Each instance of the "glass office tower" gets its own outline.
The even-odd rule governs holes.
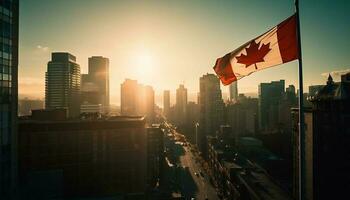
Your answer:
[[[17,166],[16,151],[16,137],[17,127],[16,123],[17,115],[17,91],[18,51],[18,0],[1,0],[0,3],[0,199],[7,199],[13,191],[16,181],[16,170]]]

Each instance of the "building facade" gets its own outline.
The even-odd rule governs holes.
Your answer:
[[[44,101],[39,99],[30,99],[24,98],[26,99],[20,99],[18,105],[18,115],[20,116],[31,115],[31,110],[42,109],[44,108]]]
[[[149,187],[152,188],[156,187],[159,184],[163,174],[164,154],[164,134],[159,124],[153,124],[152,126],[147,128],[147,175]]]
[[[306,199],[330,199],[347,196],[350,186],[348,179],[350,173],[348,169],[350,165],[350,161],[349,156],[350,152],[349,148],[350,142],[350,130],[349,126],[350,118],[350,73],[341,76],[341,81],[335,83],[330,75],[326,85],[322,88],[313,96],[308,99],[312,102],[313,107],[305,111],[305,131],[306,139],[305,150],[306,178],[305,182],[306,192]],[[293,117],[294,155],[294,193],[296,197],[298,193],[298,186],[299,146],[298,139],[299,135],[298,122],[298,110],[294,110]]]
[[[89,73],[87,74],[89,82],[94,84],[97,88],[98,93],[97,95],[98,99],[98,103],[96,104],[101,104],[105,113],[107,113],[109,109],[109,59],[101,56],[93,56],[89,58]]]
[[[169,118],[170,108],[170,92],[169,90],[165,90],[163,96],[163,115],[167,118]]]
[[[0,141],[0,198],[8,199],[14,190],[14,186],[16,185],[17,156],[17,113],[18,85],[18,27],[19,23],[18,14],[18,0],[4,0],[0,2],[0,70]]]
[[[76,57],[69,53],[63,52],[53,52],[52,55],[51,61],[48,62],[48,66],[46,74],[45,91],[45,108],[50,109],[65,108],[68,112],[68,116],[71,118],[75,118],[79,117],[80,113],[80,93],[81,81],[80,66],[76,62]]]
[[[275,130],[279,128],[279,117],[279,105],[281,100],[283,99],[285,91],[285,83],[284,79],[279,81],[273,81],[270,83],[263,83],[259,84],[258,93],[259,91],[259,129],[265,131]]]
[[[139,116],[141,115],[146,116],[146,121],[151,122],[153,121],[155,116],[154,105],[155,105],[154,100],[154,89],[150,86],[146,86],[139,84],[136,80],[126,79],[121,85],[121,114],[128,116]]]
[[[147,186],[147,135],[144,117],[111,117],[111,118],[98,120],[67,120],[63,121],[41,120],[21,120],[19,123],[19,165],[20,181],[23,191],[31,191],[23,194],[25,198],[36,199],[63,198],[85,196],[105,196],[118,194],[139,193],[145,193]]]
[[[200,146],[199,148],[205,151],[206,145],[206,135],[215,135],[216,131],[218,131],[220,126],[224,121],[224,114],[223,110],[224,108],[224,104],[222,98],[222,94],[221,92],[219,79],[213,74],[206,74],[201,77],[199,82],[200,82],[199,106],[199,125],[200,129],[199,134]]]
[[[176,100],[175,109],[176,119],[175,121],[177,125],[182,125],[186,122],[187,108],[187,90],[182,83],[176,91]]]
[[[238,81],[236,81],[234,82],[229,85],[230,101],[237,102],[238,98]]]

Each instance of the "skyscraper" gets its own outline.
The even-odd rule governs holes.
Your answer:
[[[18,88],[18,30],[18,0],[14,0],[10,1],[0,1],[0,22],[1,26],[0,30],[0,141],[0,199],[8,199],[10,196],[16,183],[17,157],[17,110]]]
[[[285,83],[284,79],[279,81],[273,81],[270,83],[261,83],[259,86],[259,128],[262,130],[272,130],[277,128],[278,126],[278,116],[279,104],[282,99],[284,96],[285,87]]]
[[[104,108],[105,112],[108,112],[109,104],[110,104],[109,95],[109,59],[101,56],[93,56],[89,58],[88,63],[89,77],[91,82],[95,84],[98,88],[99,93],[98,95],[100,99],[100,103]]]
[[[135,116],[139,115],[138,116],[142,115],[147,117],[146,118],[147,122],[152,122],[154,118],[155,113],[154,112],[154,91],[152,87],[150,86],[146,86],[139,84],[136,80],[126,79],[121,85],[121,114],[124,115]]]
[[[165,90],[163,96],[163,112],[164,116],[168,118],[169,117],[170,107],[170,92],[169,90]]]
[[[136,80],[126,79],[121,85],[121,115],[128,115],[133,116],[138,115],[138,90],[138,84]]]
[[[178,89],[176,91],[176,103],[175,107],[176,117],[176,123],[179,125],[181,125],[185,123],[186,119],[186,115],[187,99],[187,89],[183,86],[185,85],[180,84]]]
[[[51,109],[62,108],[67,109],[69,118],[73,118],[78,117],[80,113],[80,87],[81,81],[80,66],[76,62],[76,57],[69,53],[63,52],[56,52],[52,54],[51,61],[48,62],[48,66],[46,74],[45,97],[45,105],[46,109]]]
[[[137,95],[138,93],[138,112],[141,116],[142,115],[146,116],[146,121],[149,122],[153,122],[155,116],[154,109],[154,104],[155,106],[154,99],[155,94],[152,87],[148,85],[144,86],[145,85],[139,85]]]
[[[201,149],[205,148],[205,140],[207,135],[215,135],[215,133],[223,123],[224,115],[223,113],[224,105],[222,98],[222,92],[221,94],[220,84],[219,80],[216,75],[212,74],[207,74],[200,77],[200,86],[199,103],[200,109],[199,113],[199,117],[200,137],[199,135],[200,143],[200,147]]]
[[[232,83],[229,85],[230,98],[230,101],[237,102],[238,98],[238,81],[236,81]]]

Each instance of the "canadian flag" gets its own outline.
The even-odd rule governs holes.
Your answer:
[[[265,33],[250,41],[244,44],[235,50],[222,57],[217,59],[214,69],[224,85],[228,85],[231,83],[249,75],[254,72],[274,66],[294,60],[298,58],[298,47],[296,26],[297,28],[296,19],[296,15],[293,15],[287,19]]]

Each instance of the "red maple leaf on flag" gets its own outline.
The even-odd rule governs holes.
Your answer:
[[[270,44],[271,43],[263,44],[259,49],[260,43],[256,43],[254,39],[250,44],[248,48],[244,48],[246,49],[246,54],[248,55],[244,55],[243,52],[240,56],[236,56],[238,64],[239,63],[247,65],[245,66],[246,68],[253,64],[255,64],[255,68],[257,69],[256,63],[265,61],[264,58],[266,55],[271,49],[269,48]]]

